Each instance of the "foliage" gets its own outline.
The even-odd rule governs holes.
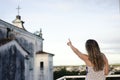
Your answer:
[[[120,74],[120,71],[117,71],[113,74]]]

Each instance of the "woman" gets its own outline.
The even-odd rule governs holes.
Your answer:
[[[86,77],[85,80],[105,80],[106,77],[104,76],[108,75],[109,71],[109,66],[108,61],[106,57],[103,53],[101,53],[98,43],[94,40],[92,39],[90,39],[86,41],[86,46],[85,44],[88,55],[84,54],[78,50],[78,49],[73,46],[70,40],[69,41],[67,44],[69,47],[70,45],[70,47],[77,56],[84,61],[87,67],[87,72],[88,72]]]

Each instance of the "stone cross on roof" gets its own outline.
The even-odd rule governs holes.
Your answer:
[[[20,9],[19,4],[17,8],[16,8],[18,11],[18,16],[20,12],[21,7]]]

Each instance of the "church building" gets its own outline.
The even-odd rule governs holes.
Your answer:
[[[41,29],[38,35],[28,32],[29,31],[25,30],[23,23],[24,25],[24,21],[21,20],[21,16],[19,15],[17,15],[15,21],[14,19],[13,24],[11,24],[7,22],[0,19],[0,80],[53,80],[53,58],[54,54],[53,54],[46,52],[43,51],[43,40],[44,40],[42,36],[42,31]]]

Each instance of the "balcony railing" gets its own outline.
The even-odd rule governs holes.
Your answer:
[[[56,79],[57,80],[64,80],[69,79],[73,79],[80,78],[78,79],[82,78],[85,78],[87,76],[83,75],[85,76],[80,75],[78,76],[64,76],[60,78]],[[107,76],[106,77],[106,78],[111,77],[109,78],[114,78],[112,77],[116,78],[116,77],[120,78],[120,75],[109,75]],[[120,80],[120,79],[119,78],[119,80]]]

